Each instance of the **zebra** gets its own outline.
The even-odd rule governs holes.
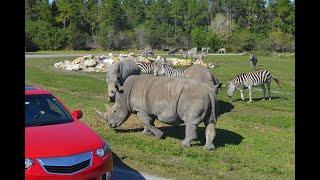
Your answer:
[[[175,48],[171,49],[168,53],[169,57],[170,55],[174,55],[178,52],[178,48]]]
[[[269,100],[271,100],[270,91],[271,80],[274,79],[276,83],[280,86],[279,81],[278,79],[274,78],[268,70],[261,70],[257,71],[252,71],[247,73],[243,73],[236,76],[231,80],[229,81],[227,93],[231,103],[231,98],[233,94],[236,89],[240,88],[241,98],[243,100],[245,100],[243,94],[243,90],[247,89],[248,87],[249,93],[249,103],[253,102],[252,101],[252,96],[251,98],[252,92],[252,87],[259,86],[261,86],[263,90],[264,96],[263,100],[265,100],[266,93],[266,89],[268,92]]]
[[[251,66],[255,71],[256,69],[256,68],[258,60],[256,56],[251,53],[250,55],[249,62]]]
[[[170,66],[167,64],[161,64],[159,65],[154,67],[154,75],[157,76],[165,75],[170,76],[183,76],[184,72],[184,69],[176,68],[174,68]]]
[[[153,56],[154,54],[152,51],[152,50],[147,49],[149,50],[144,50],[142,53],[143,56]]]
[[[206,52],[208,55],[208,53],[210,49],[209,47],[204,47],[200,50],[203,52]]]
[[[226,48],[220,48],[218,51],[219,54],[226,54]]]
[[[143,73],[148,74],[152,74],[156,65],[156,62],[144,62],[140,61],[142,62],[137,62],[137,65]]]

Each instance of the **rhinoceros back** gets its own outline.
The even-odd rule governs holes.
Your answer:
[[[175,121],[179,121],[179,117],[185,112],[189,111],[189,109],[193,107],[193,102],[204,101],[199,104],[208,104],[211,99],[212,99],[214,103],[214,97],[209,99],[208,93],[211,93],[209,87],[203,83],[194,80],[181,77],[171,77],[161,76],[161,77],[149,75],[140,75],[138,76],[130,76],[126,81],[124,86],[126,90],[131,88],[130,97],[130,106],[136,111],[144,112],[148,114],[153,115],[157,117],[163,122],[169,124]],[[183,93],[183,97],[181,100],[180,98]],[[196,97],[194,98],[190,98],[187,96]],[[210,106],[214,107],[213,105]],[[178,108],[183,107],[185,108]]]

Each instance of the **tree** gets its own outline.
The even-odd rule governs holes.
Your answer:
[[[227,34],[231,33],[232,27],[231,22],[222,14],[220,13],[216,14],[216,15],[209,28],[215,32],[218,36],[223,37],[227,36]]]
[[[86,0],[88,1],[84,1],[83,15],[86,22],[88,22],[90,26],[90,34],[92,35],[96,35],[96,32],[98,28],[100,19],[101,19],[100,14],[101,16],[100,9],[101,9],[100,5],[99,0]]]
[[[263,0],[244,0],[244,5],[246,14],[245,19],[245,27],[252,31],[256,33],[260,33],[264,32],[266,28],[265,26],[267,18],[265,15],[266,14],[265,5],[265,1]]]
[[[27,20],[33,20],[31,21],[41,20],[49,22],[52,22],[53,19],[52,19],[50,6],[48,1],[46,0],[25,0],[26,21]]]
[[[176,48],[178,44],[184,33],[184,25],[185,27],[184,20],[184,16],[186,13],[187,9],[186,4],[186,0],[174,0],[173,2],[172,0],[171,7],[169,13],[172,18],[173,18],[174,32],[174,42]]]
[[[202,27],[207,26],[209,26],[209,16],[208,1],[204,0],[198,0],[200,1],[194,0],[191,0],[187,1],[187,13],[185,18],[186,28],[187,32],[191,32],[192,29],[198,26]]]
[[[143,23],[145,16],[144,9],[144,5],[142,1],[140,0],[127,0],[123,2],[123,4],[126,15],[127,20],[131,29],[133,29],[138,26],[138,25]]]
[[[275,0],[269,4],[268,10],[270,21],[270,29],[280,31],[294,35],[295,33],[295,10],[294,3],[291,3],[290,0]]]
[[[248,29],[242,29],[237,31],[232,35],[230,45],[231,43],[231,49],[234,51],[240,52],[245,51],[251,51],[255,49],[256,45],[256,41],[255,37],[257,37]]]
[[[147,39],[148,44],[153,48],[161,48],[167,45],[169,45],[173,44],[171,37],[175,36],[174,35],[174,27],[171,25],[172,23],[170,16],[167,12],[170,7],[170,5],[167,0],[159,0],[155,1],[148,1],[148,5],[146,9],[146,20],[144,24],[144,25],[149,32],[146,34],[148,34]]]

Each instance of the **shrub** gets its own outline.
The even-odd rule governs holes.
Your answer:
[[[279,52],[283,52],[294,51],[294,43],[293,45],[294,40],[292,36],[289,34],[283,32],[279,30],[275,31],[273,31],[269,33],[269,47],[274,51]]]
[[[196,28],[191,31],[191,46],[193,47],[197,47],[199,51],[202,47],[210,47],[211,50],[214,51],[218,50],[220,47],[222,43],[220,40],[214,33],[210,32],[207,31],[201,28]]]
[[[70,26],[68,29],[68,34],[69,36],[68,41],[69,39],[68,45],[71,49],[75,50],[86,49],[87,41],[88,34],[80,31],[80,30],[74,27]]]
[[[230,41],[231,46],[230,47],[231,51],[241,52],[244,51],[252,51],[256,46],[256,40],[254,34],[249,31],[250,30],[244,29],[242,30],[236,31],[232,36]]]
[[[65,48],[67,44],[67,33],[65,30],[54,27],[49,23],[45,21],[40,20],[38,21],[26,21],[25,26],[25,39],[26,47],[27,51],[44,50],[57,50]]]

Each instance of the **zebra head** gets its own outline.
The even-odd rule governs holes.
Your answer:
[[[252,53],[250,53],[250,56],[249,61],[253,61],[251,62],[256,61],[256,56]]]
[[[154,75],[157,76],[161,76],[165,74],[165,64],[157,64],[154,68]]]
[[[227,93],[229,98],[231,98],[233,94],[236,89],[237,85],[232,81],[229,81],[228,84],[228,88]]]

